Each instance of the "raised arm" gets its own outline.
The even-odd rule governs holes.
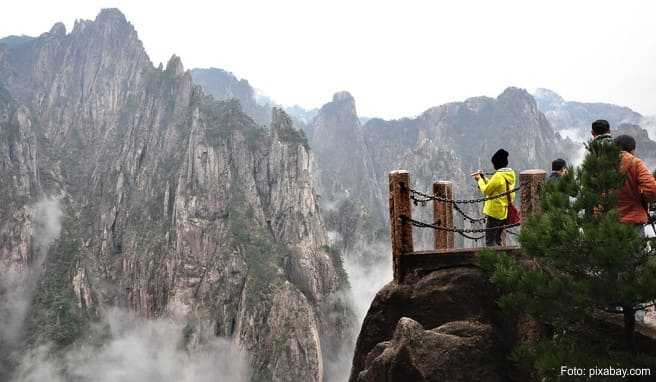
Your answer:
[[[482,193],[486,196],[490,196],[495,193],[495,189],[501,187],[499,186],[503,183],[502,176],[496,174],[491,177],[489,181],[487,181],[481,177],[478,181],[478,186]]]

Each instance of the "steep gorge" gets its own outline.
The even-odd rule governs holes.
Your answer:
[[[63,213],[61,235],[50,245],[43,260],[43,271],[29,300],[29,309],[21,342],[3,352],[5,364],[15,368],[19,349],[40,344],[54,344],[54,350],[77,346],[86,332],[112,308],[126,309],[146,318],[166,317],[186,327],[180,338],[188,349],[220,335],[247,352],[253,380],[296,380],[319,381],[331,377],[329,365],[348,333],[351,313],[340,296],[347,283],[339,254],[329,250],[314,191],[308,150],[284,111],[273,109],[269,128],[263,128],[243,112],[238,101],[216,101],[195,85],[178,57],[172,57],[165,69],[153,67],[134,29],[118,10],[103,10],[94,21],[78,21],[69,34],[61,23],[37,38],[13,44],[0,43],[0,135],[1,171],[0,273],[20,273],[35,266],[35,223],[29,207],[44,197],[57,199]]]

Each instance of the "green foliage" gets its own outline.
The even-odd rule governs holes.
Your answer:
[[[201,100],[201,109],[206,119],[208,143],[212,146],[217,147],[229,142],[234,132],[241,132],[248,147],[255,151],[259,144],[269,137],[266,130],[256,125],[254,121],[244,114],[241,110],[240,103],[236,100],[220,101],[215,101],[211,97]]]
[[[234,174],[231,182],[232,188],[228,216],[232,239],[231,246],[241,253],[248,267],[249,278],[247,298],[252,305],[265,300],[270,293],[282,280],[279,276],[285,259],[290,253],[289,249],[282,244],[276,242],[269,231],[265,228],[257,224],[254,218],[254,211],[252,206],[248,206],[238,180]]]
[[[309,142],[303,130],[293,128],[291,125],[287,127],[281,127],[278,131],[278,136],[281,142],[289,143],[295,146],[302,145],[306,150],[310,150]]]
[[[45,270],[33,301],[32,310],[27,323],[27,332],[32,334],[29,342],[34,343],[51,342],[60,347],[72,344],[83,332],[87,327],[89,319],[83,309],[78,305],[78,301],[71,287],[71,278],[80,255],[79,250],[80,245],[74,219],[65,217],[61,237],[52,245],[45,263]]]
[[[629,325],[624,336],[613,336],[601,329],[597,313],[610,306],[622,305],[627,320],[632,320],[636,305],[656,298],[656,261],[653,257],[653,252],[631,225],[620,223],[616,209],[617,197],[615,192],[625,181],[620,169],[620,151],[612,142],[596,140],[588,144],[588,153],[580,169],[570,169],[569,174],[559,179],[546,182],[540,194],[542,213],[529,217],[523,224],[519,239],[530,264],[522,263],[507,254],[482,253],[480,257],[483,270],[490,275],[491,281],[505,291],[498,303],[503,310],[515,313],[524,312],[547,325],[550,333],[534,349],[520,348],[515,350],[514,360],[532,365],[543,378],[556,379],[561,365],[586,366],[615,366],[636,367],[654,363],[651,357],[636,352],[632,339],[633,328]]]
[[[349,289],[350,285],[347,274],[344,268],[342,255],[338,249],[333,246],[326,245],[321,247],[329,256],[330,258],[336,273],[340,281],[340,288]]]

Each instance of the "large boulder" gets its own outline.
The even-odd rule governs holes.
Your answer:
[[[502,314],[496,304],[498,292],[478,267],[462,265],[436,270],[424,275],[411,275],[402,283],[391,282],[378,292],[364,320],[356,346],[350,382],[395,381],[524,380],[531,377],[513,368],[508,359],[511,349],[519,342],[525,343],[533,341],[540,335],[540,326],[527,319],[514,319]]]
[[[503,380],[500,356],[493,326],[473,321],[454,321],[426,331],[417,321],[405,317],[398,321],[392,340],[380,343],[368,354],[365,363],[367,368],[358,374],[356,380],[360,382],[392,381],[499,381]]]

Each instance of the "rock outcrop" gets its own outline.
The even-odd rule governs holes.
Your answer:
[[[29,206],[45,196],[59,199],[63,213],[61,234],[42,261],[45,270],[35,288],[24,327],[30,344],[53,343],[62,348],[78,340],[86,327],[110,307],[128,308],[147,318],[166,317],[186,325],[185,336],[191,343],[204,337],[224,336],[248,351],[254,379],[320,381],[327,377],[324,365],[332,360],[348,329],[350,313],[339,296],[347,284],[338,253],[326,250],[327,239],[315,197],[308,147],[283,111],[273,109],[269,129],[257,125],[235,100],[218,101],[203,93],[175,55],[163,69],[153,67],[133,27],[118,10],[104,9],[94,21],[78,21],[68,35],[61,24],[37,38],[16,44],[0,44],[0,171],[2,195],[0,210],[0,275],[9,269],[24,270],[34,265],[34,223]]]
[[[227,100],[234,99],[238,100],[244,113],[250,116],[258,123],[262,125],[268,125],[271,121],[271,115],[272,109],[271,105],[262,105],[258,104],[254,88],[249,83],[246,79],[239,79],[233,74],[224,70],[216,68],[196,68],[191,70],[191,74],[194,82],[202,87],[205,93],[211,95],[218,100]]]
[[[632,136],[636,141],[636,147],[635,154],[646,162],[650,169],[654,169],[656,166],[656,141],[650,139],[649,134],[647,130],[638,125],[624,123],[616,127],[613,131],[615,136],[624,134]]]
[[[528,338],[532,335],[530,326],[520,326],[501,314],[495,304],[496,291],[479,269],[469,266],[457,266],[435,271],[402,284],[390,283],[380,290],[373,301],[362,326],[356,346],[350,382],[395,381],[468,381],[472,380],[487,381],[521,380],[522,375],[511,367],[507,357],[513,344],[522,337]]]
[[[361,231],[358,227],[371,232],[371,222],[384,221],[386,201],[383,196],[383,190],[379,188],[375,176],[374,162],[358,117],[354,98],[347,92],[338,92],[333,96],[333,100],[322,107],[313,121],[306,129],[316,163],[315,179],[324,208],[328,213],[326,220],[329,228],[338,231],[349,245],[361,240],[361,236],[351,236],[350,233]]]
[[[499,351],[492,326],[468,321],[453,321],[430,330],[426,330],[417,322],[409,318],[402,318],[398,323],[391,341],[380,343],[367,356],[367,369],[359,374],[358,381],[469,381],[504,381],[500,367]]]

